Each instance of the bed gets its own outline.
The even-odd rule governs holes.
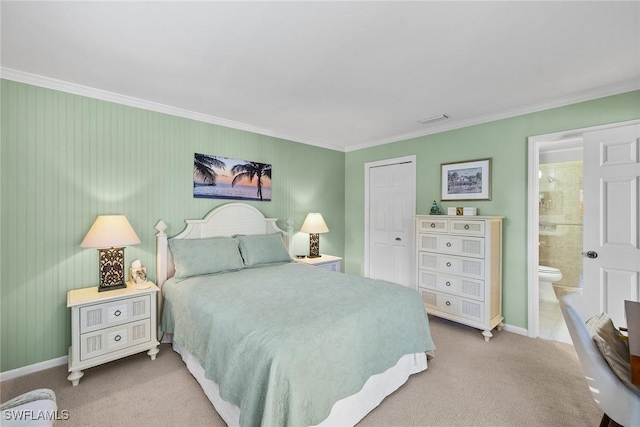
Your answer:
[[[292,261],[287,249],[291,231],[278,228],[275,219],[266,218],[254,207],[240,203],[229,203],[212,210],[203,220],[188,220],[184,231],[169,240],[163,220],[157,224],[157,280],[162,289],[162,329],[225,422],[231,426],[255,426],[354,425],[411,376],[427,368],[427,357],[434,349],[422,300],[417,291],[390,283],[337,273]]]

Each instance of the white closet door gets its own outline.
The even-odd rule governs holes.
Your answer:
[[[389,165],[373,167],[369,169],[369,244],[369,277],[393,282],[416,289],[413,270],[414,244],[413,223],[415,212],[415,169],[412,163],[401,163]]]

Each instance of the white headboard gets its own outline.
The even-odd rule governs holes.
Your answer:
[[[263,214],[253,206],[242,203],[230,203],[218,207],[209,212],[203,219],[186,220],[186,229],[171,239],[196,239],[214,237],[231,236],[237,234],[252,235],[282,233],[284,237],[286,247],[289,248],[289,240],[293,229],[292,224],[288,222],[286,231],[279,228],[276,224],[276,218],[265,218]],[[175,271],[173,258],[168,246],[168,237],[166,233],[167,226],[165,222],[160,220],[155,227],[157,231],[156,266],[156,281],[160,288],[166,280],[174,276]]]

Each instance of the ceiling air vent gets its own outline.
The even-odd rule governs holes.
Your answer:
[[[429,124],[436,121],[447,119],[449,118],[449,115],[445,114],[443,114],[441,115],[423,119],[422,120],[418,120],[418,123],[423,124]]]

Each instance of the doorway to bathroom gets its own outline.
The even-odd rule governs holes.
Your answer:
[[[570,341],[554,299],[566,292],[583,292],[590,312],[608,312],[618,325],[625,325],[623,312],[624,300],[640,301],[640,165],[640,120],[624,122],[529,137],[528,186],[528,251],[529,255],[528,276],[528,336]]]
[[[582,292],[583,286],[582,258],[583,218],[583,138],[573,138],[557,141],[539,143],[538,196],[539,220],[538,271],[539,338],[571,343],[570,337],[559,306],[558,296],[572,292]]]

